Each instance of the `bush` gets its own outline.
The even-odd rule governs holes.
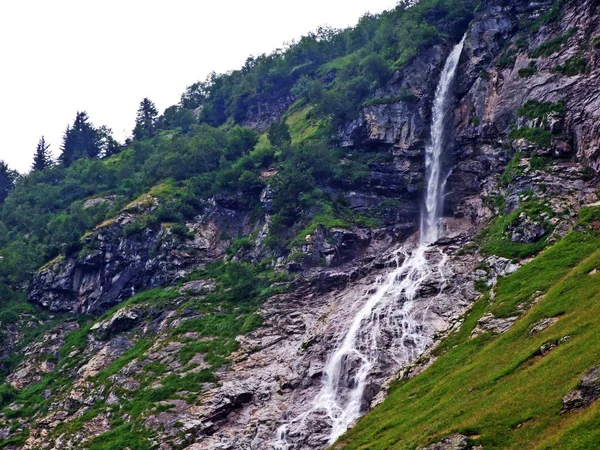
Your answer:
[[[533,65],[531,65],[525,68],[519,69],[518,74],[521,78],[527,78],[533,76],[537,71],[537,69],[534,62]]]
[[[564,34],[551,39],[543,43],[531,51],[529,52],[529,56],[533,58],[546,57],[550,56],[561,49],[564,44],[578,31],[578,28],[571,28],[568,32]]]
[[[542,102],[535,100],[527,100],[524,105],[517,110],[517,116],[526,118],[530,120],[538,119],[542,119],[552,113],[563,115],[566,113],[566,103],[562,100],[554,103],[550,102]]]
[[[586,59],[578,56],[570,58],[566,60],[564,64],[555,66],[551,71],[555,73],[560,73],[567,76],[574,76],[585,73],[589,72],[588,64]]]
[[[522,127],[520,128],[511,130],[509,134],[510,139],[513,140],[524,139],[533,144],[539,147],[549,147],[551,144],[551,139],[552,137],[551,132],[541,128],[536,128]]]

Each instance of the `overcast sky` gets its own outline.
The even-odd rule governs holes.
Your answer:
[[[73,122],[76,112],[86,110],[94,125],[108,125],[120,141],[130,134],[139,102],[146,96],[156,103],[160,111],[176,103],[187,86],[198,80],[204,80],[211,71],[222,72],[241,67],[248,56],[269,52],[321,25],[329,25],[340,28],[354,24],[366,12],[378,13],[395,6],[398,0],[304,0],[300,1],[272,0],[195,0],[14,0],[1,0],[0,8],[0,157],[22,173],[29,169],[37,141],[43,134],[57,155],[64,129]]]

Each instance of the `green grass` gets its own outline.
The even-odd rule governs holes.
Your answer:
[[[530,30],[535,32],[539,30],[543,26],[556,21],[560,18],[560,0],[555,0],[555,1],[550,9],[542,14],[530,27]]]
[[[501,177],[499,182],[500,186],[505,187],[512,183],[516,177],[522,174],[523,170],[521,166],[521,162],[522,156],[521,152],[517,151],[511,159],[507,165]]]
[[[425,371],[411,380],[401,381],[392,386],[387,400],[361,419],[356,427],[341,439],[336,448],[357,449],[413,449],[435,442],[452,433],[462,433],[469,436],[472,445],[482,445],[486,449],[581,449],[596,448],[600,433],[600,402],[581,412],[560,415],[563,396],[575,387],[583,374],[591,367],[600,362],[600,274],[589,275],[591,270],[600,267],[600,235],[586,224],[593,222],[596,228],[600,214],[598,209],[583,210],[580,224],[562,240],[515,273],[499,281],[493,302],[483,299],[475,304],[460,331],[449,337],[438,349],[439,358]],[[529,301],[541,292],[547,295],[522,316],[504,335],[485,334],[473,339],[468,338],[478,319],[486,310],[501,316],[516,314],[518,304]],[[534,323],[542,318],[560,316],[559,322],[540,333],[530,336],[529,331]],[[557,341],[568,334],[572,338],[543,358],[538,351],[542,344]]]
[[[311,114],[314,105],[308,105],[303,108],[293,112],[286,117],[286,123],[288,124],[293,146],[309,140],[318,138],[323,127],[327,126],[325,119],[312,119]]]
[[[98,436],[90,441],[85,447],[89,450],[112,450],[117,449],[142,450],[149,450],[157,447],[156,445],[152,445],[149,439],[152,435],[147,429],[131,424],[124,424]]]
[[[522,259],[533,255],[539,252],[547,246],[547,238],[550,234],[552,230],[552,226],[542,219],[541,215],[545,213],[553,216],[553,212],[547,205],[540,203],[537,199],[533,198],[526,202],[518,209],[504,216],[497,217],[482,233],[479,238],[482,252],[486,254],[492,254],[511,259]],[[521,213],[525,212],[529,217],[542,223],[546,230],[546,234],[537,242],[530,243],[512,242],[510,229],[518,220]]]

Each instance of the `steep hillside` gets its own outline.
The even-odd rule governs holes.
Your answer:
[[[596,208],[583,210],[577,226],[558,243],[514,273],[500,280],[491,293],[487,293],[475,303],[460,330],[453,334],[420,363],[430,366],[421,374],[419,366],[405,370],[401,381],[394,383],[385,402],[363,418],[335,448],[421,448],[452,436],[460,445],[431,446],[426,448],[485,448],[590,449],[598,446],[598,405],[593,403],[598,397],[598,315],[600,284],[597,274],[600,262],[598,224],[600,211]]]
[[[243,69],[191,85],[180,101],[154,122],[136,128],[133,141],[100,154],[78,156],[19,178],[0,209],[0,320],[1,326],[0,449],[285,449],[372,448],[594,448],[598,388],[595,320],[600,212],[598,208],[599,30],[597,1],[500,1],[425,0],[375,16],[364,16],[356,27],[345,30],[320,29],[282,51],[249,59]],[[431,149],[437,138],[442,154],[432,161]],[[431,196],[432,171],[441,187]],[[418,236],[433,225],[433,239]],[[345,436],[334,440],[364,414]],[[434,223],[422,226],[421,215]]]

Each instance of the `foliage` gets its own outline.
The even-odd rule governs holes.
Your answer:
[[[377,87],[386,83],[394,69],[401,68],[416,56],[421,49],[429,47],[444,38],[456,41],[460,39],[473,15],[475,3],[469,0],[426,0],[413,5],[401,3],[394,9],[378,15],[365,15],[354,28],[339,30],[322,27],[288,46],[269,55],[261,55],[247,60],[243,68],[226,74],[211,74],[206,81],[193,83],[182,96],[182,105],[190,110],[201,107],[200,120],[216,126],[226,123],[230,118],[240,123],[246,119],[247,113],[256,103],[269,99],[285,98],[291,92],[297,100],[308,101],[317,106],[315,112],[325,116],[331,116],[336,123],[356,114],[361,103],[369,97]]]
[[[112,137],[110,129],[104,127],[96,128],[91,123],[86,112],[77,112],[73,126],[68,127],[64,135],[59,158],[59,161],[63,166],[68,167],[80,158],[96,158],[100,156],[104,153],[111,154],[115,153],[115,148],[119,146]]]
[[[18,173],[10,169],[8,165],[3,161],[0,160],[0,204],[4,202],[9,193],[14,189],[16,182],[18,178]]]
[[[99,435],[93,438],[86,446],[89,450],[108,450],[117,449],[144,450],[152,449],[156,447],[151,444],[150,439],[151,435],[149,431],[134,424],[122,424],[117,427]]]
[[[156,123],[158,115],[158,111],[154,103],[147,98],[144,98],[140,104],[136,116],[135,127],[133,131],[133,135],[136,140],[139,140],[145,138],[153,138],[156,132]],[[172,117],[171,113],[169,116]]]
[[[53,163],[52,155],[49,150],[50,144],[46,143],[44,136],[42,136],[39,141],[37,145],[31,170],[34,171],[39,171],[47,169],[51,167]]]
[[[503,54],[496,59],[495,66],[500,70],[507,69],[511,69],[514,67],[516,60],[516,56],[514,51],[508,51]]]
[[[531,31],[538,31],[541,27],[553,22],[557,21],[560,17],[560,0],[555,0],[551,8],[547,11],[540,15],[536,20],[530,27]]]
[[[529,56],[533,58],[548,57],[555,53],[559,51],[562,47],[579,29],[575,27],[570,29],[564,34],[550,39],[529,52]]]
[[[548,217],[553,215],[552,210],[545,204],[539,202],[539,200],[532,198],[521,205],[521,207],[511,212],[507,215],[498,217],[482,232],[479,238],[482,252],[486,254],[491,254],[512,259],[520,259],[528,257],[538,253],[547,246],[547,238],[551,233],[553,226],[544,218],[544,214]],[[529,218],[541,224],[546,231],[545,235],[540,240],[531,243],[513,242],[511,239],[511,232],[515,225],[520,219],[522,212]]]
[[[536,67],[535,62],[531,61],[527,67],[519,69],[518,73],[519,77],[523,78],[527,78],[533,76],[537,72],[537,68]]]
[[[539,147],[549,147],[551,144],[551,138],[552,136],[550,131],[540,128],[520,127],[520,128],[511,130],[509,134],[510,139],[513,140],[524,139],[535,145]]]
[[[516,152],[509,162],[502,175],[499,184],[504,187],[510,185],[515,178],[522,173],[521,162],[522,155],[520,152]]]
[[[558,65],[552,68],[552,72],[559,73],[568,76],[575,76],[581,74],[588,73],[590,69],[589,69],[587,60],[585,58],[578,56],[574,56],[567,59],[564,64]]]
[[[563,115],[566,113],[566,103],[562,100],[554,103],[550,102],[542,102],[535,100],[527,100],[524,105],[517,109],[517,116],[526,118],[530,120],[546,118],[549,114],[553,113]]]

